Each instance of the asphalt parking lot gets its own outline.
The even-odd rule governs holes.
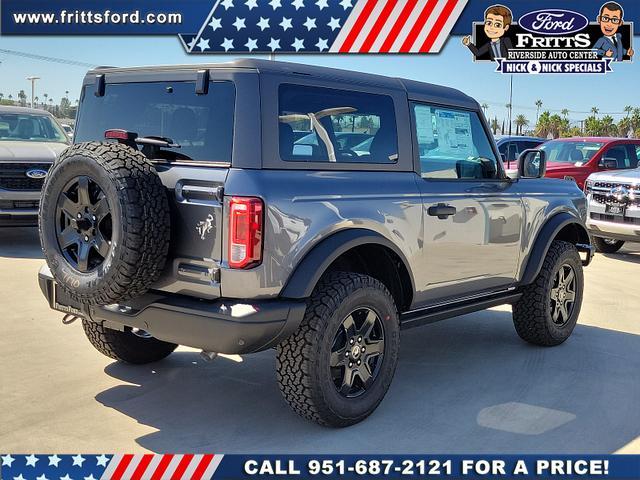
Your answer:
[[[206,364],[195,350],[182,348],[163,362],[139,367],[116,364],[92,349],[78,323],[66,326],[61,323],[62,314],[50,311],[38,288],[35,276],[42,260],[35,229],[0,229],[0,451],[14,453],[36,452],[75,453],[167,451],[242,453],[488,453],[640,453],[640,287],[636,280],[640,271],[640,245],[623,249],[619,255],[598,255],[586,272],[586,292],[580,322],[571,339],[560,347],[547,349],[525,345],[514,332],[508,308],[493,309],[402,333],[401,360],[390,392],[375,413],[363,423],[344,430],[327,430],[296,417],[282,400],[275,379],[273,350],[246,357],[224,357]]]

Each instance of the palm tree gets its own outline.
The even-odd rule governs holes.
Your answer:
[[[483,112],[486,116],[487,109],[488,111],[489,105],[486,103],[482,103],[481,107],[483,111]]]
[[[541,106],[542,108],[543,103],[541,99],[539,99],[535,101],[535,104],[537,108],[536,115],[536,125],[537,125],[539,117],[539,113]]]
[[[624,110],[627,114],[627,119],[633,111],[634,109],[633,107],[628,105],[629,106],[625,106]]]
[[[569,113],[569,110],[565,108],[561,110],[561,114],[562,114],[564,118],[567,118]]]
[[[599,109],[596,107],[592,107],[591,110],[592,115],[593,113],[594,118],[596,117],[599,112]]]
[[[516,134],[519,135],[523,134],[523,131],[524,127],[528,126],[529,122],[525,115],[521,114],[520,114],[516,116],[515,120],[516,130]]]
[[[10,94],[8,95],[8,99],[11,103],[12,105],[13,103],[13,96],[14,95]]]
[[[491,128],[493,132],[494,136],[495,134],[496,136],[499,125],[499,123],[497,117],[494,117],[493,121],[492,119],[491,122]]]
[[[18,94],[18,96],[19,102],[22,107],[26,106],[26,101],[27,97],[25,92],[24,90],[20,90]]]
[[[4,94],[2,93],[0,93],[0,103],[1,103],[4,96]]]
[[[614,122],[614,119],[609,115],[605,115],[601,120],[601,124],[602,134],[606,136],[611,136],[617,134],[617,127]]]

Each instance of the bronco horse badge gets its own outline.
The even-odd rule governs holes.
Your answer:
[[[212,214],[209,214],[205,220],[199,222],[196,227],[201,239],[205,240],[206,236],[213,230],[213,224],[214,218]]]

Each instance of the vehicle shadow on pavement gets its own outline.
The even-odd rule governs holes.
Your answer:
[[[622,251],[612,254],[600,254],[607,258],[611,259],[615,261],[622,261],[634,263],[640,263],[640,252],[636,251]]]
[[[99,402],[159,431],[136,439],[141,446],[155,452],[179,451],[237,453],[487,453],[612,453],[640,435],[640,384],[637,380],[640,369],[640,336],[581,325],[564,345],[553,348],[533,347],[521,341],[513,329],[510,312],[491,310],[402,333],[400,362],[390,392],[370,418],[355,426],[340,430],[321,428],[294,415],[282,399],[275,379],[273,351],[243,357],[240,363],[222,357],[205,364],[195,352],[178,352],[161,362],[141,368],[112,363],[104,371],[114,378],[128,383],[106,390],[95,397]]]
[[[0,257],[15,258],[43,258],[39,240],[38,231],[37,227],[0,227]]]

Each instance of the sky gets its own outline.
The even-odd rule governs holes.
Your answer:
[[[451,37],[440,54],[408,55],[334,55],[324,54],[276,55],[276,59],[401,77],[454,87],[489,105],[488,118],[497,116],[500,122],[506,117],[509,98],[509,77],[495,72],[495,64],[473,62],[470,52],[461,44],[460,37]],[[592,107],[597,107],[602,115],[611,112],[616,120],[624,116],[624,106],[640,107],[640,63],[637,61],[614,66],[614,72],[606,75],[584,75],[514,76],[513,117],[520,113],[524,114],[533,126],[536,118],[535,100],[543,100],[542,111],[547,110],[558,113],[565,108],[570,110],[569,118],[574,124],[587,116]],[[177,37],[6,37],[0,37],[0,49],[17,51],[97,65],[125,66],[188,63],[211,63],[234,60],[235,55],[186,55]],[[37,84],[36,95],[42,98],[45,92],[58,103],[68,89],[71,102],[79,97],[81,82],[87,68],[53,63],[14,56],[0,52],[0,91],[6,98],[10,93],[16,98],[18,90],[23,89],[30,95],[30,84],[25,77],[32,75],[41,77]]]

